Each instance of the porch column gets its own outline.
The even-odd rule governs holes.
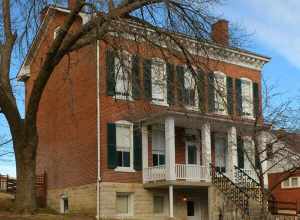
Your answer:
[[[267,148],[266,150],[268,140],[267,139],[266,134],[263,132],[261,132],[257,138],[258,142],[258,145],[259,151],[263,151],[263,153],[261,153],[259,160],[264,162],[261,163],[262,169],[262,171],[265,172],[268,168],[268,160],[265,160],[266,157],[267,159]],[[265,174],[264,177],[264,181],[265,187],[268,187],[268,174]]]
[[[176,180],[175,165],[175,122],[173,117],[167,117],[165,120],[165,134],[166,154],[166,180]]]
[[[174,204],[173,189],[173,185],[170,185],[169,188],[169,216],[170,218],[174,218]]]
[[[142,163],[143,169],[143,175],[144,173],[146,168],[148,168],[148,130],[147,126],[143,125],[141,131],[142,129],[142,157],[143,165]],[[143,176],[143,180],[145,183],[145,179]]]
[[[209,167],[211,162],[211,133],[210,124],[208,123],[206,123],[202,125],[201,133],[202,147],[202,157],[203,165]]]
[[[232,126],[234,127],[230,127],[227,132],[228,146],[228,157],[226,162],[227,172],[227,173],[231,179],[232,180],[234,180],[235,176],[235,166],[238,166],[237,153],[237,134],[236,127]]]

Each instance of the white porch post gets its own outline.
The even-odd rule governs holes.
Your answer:
[[[148,168],[148,130],[147,126],[143,125],[145,126],[142,126],[142,157],[143,165],[142,163],[143,169],[143,182],[145,183],[146,179],[145,181],[145,174],[146,170],[144,169]]]
[[[265,172],[268,168],[268,160],[265,160],[266,157],[267,159],[267,151],[266,149],[267,145],[267,141],[268,141],[265,133],[263,132],[261,132],[257,138],[258,138],[258,145],[259,151],[264,151],[260,156],[260,161],[264,161],[261,163],[262,169],[262,171]],[[264,177],[264,183],[267,188],[268,186],[268,174],[265,174]]]
[[[170,218],[174,218],[174,204],[173,189],[173,185],[170,185],[169,188],[169,216]]]
[[[166,179],[169,180],[176,180],[175,165],[175,122],[173,117],[167,117],[165,120],[165,134],[166,154]]]
[[[227,173],[231,179],[232,180],[234,180],[235,175],[235,166],[238,166],[237,155],[237,135],[236,126],[235,128],[234,126],[229,128],[227,133],[228,139],[228,157],[226,163]]]
[[[209,167],[211,162],[211,135],[210,124],[208,123],[204,123],[206,124],[203,124],[201,131],[202,149],[202,157],[203,165]]]

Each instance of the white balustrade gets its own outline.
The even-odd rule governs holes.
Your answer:
[[[206,166],[197,165],[183,164],[176,164],[175,168],[176,178],[177,180],[196,181],[208,181],[210,176],[209,172],[209,168]],[[144,182],[149,182],[165,180],[166,178],[166,170],[165,166],[156,166],[154,167],[145,168],[144,171]]]

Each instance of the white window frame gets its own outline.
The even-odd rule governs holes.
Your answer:
[[[167,202],[168,202],[165,195],[161,194],[154,194],[153,197],[153,214],[156,216],[162,216],[166,214],[167,212],[167,206],[168,208]],[[163,211],[160,213],[155,213],[154,210],[154,197],[162,197],[163,199]]]
[[[244,154],[243,152],[244,160],[244,169],[245,171],[249,171],[253,170],[253,168],[250,163],[255,164],[255,144],[253,138],[250,136],[243,136],[242,139],[243,139],[244,147]],[[249,162],[250,167],[245,167],[245,162],[246,160],[248,164]],[[249,156],[249,159],[253,160],[250,162],[248,159]],[[246,153],[247,155],[248,153],[248,157],[247,157]]]
[[[186,87],[186,81],[187,75],[188,73],[191,77],[191,81],[192,79],[194,84],[195,95],[194,99],[195,105],[186,105],[185,107],[190,110],[198,111],[199,109],[199,99],[197,86],[196,84],[196,80],[194,76],[193,78],[193,73],[191,71],[188,67],[189,66],[185,66],[184,69],[184,89],[188,89]]]
[[[241,82],[241,90],[242,104],[241,102],[242,106],[242,117],[245,118],[253,119],[254,117],[253,113],[254,109],[253,96],[253,84],[252,80],[251,80],[247,78],[243,77],[244,78],[240,78]],[[244,92],[243,93],[244,88],[243,86],[243,82],[247,82],[250,83],[250,97],[245,97],[243,96]],[[249,100],[250,104],[249,103],[250,107],[250,111],[249,115],[244,115],[245,101],[246,103],[247,99]]]
[[[226,74],[220,71],[214,71],[214,90],[215,88],[214,97],[214,109],[215,109],[214,113],[223,115],[227,115],[227,87],[226,82],[227,84],[227,79]],[[217,82],[216,77],[223,77],[224,81],[224,97],[221,97],[219,92],[217,91],[218,87],[219,86]],[[224,111],[217,109],[216,108],[216,103],[220,103],[221,102],[223,106]],[[219,99],[221,100],[216,100]]]
[[[127,51],[118,51],[118,57],[117,55],[114,59],[115,66],[114,70],[115,80],[115,88],[116,98],[122,100],[128,100],[132,101],[133,100],[132,97],[132,54],[131,54]],[[128,95],[119,94],[117,94],[122,92],[118,91],[117,92],[118,79],[119,73],[118,68],[120,65],[120,72],[123,74],[127,72],[128,75],[127,76],[128,85],[126,87],[128,86]],[[126,63],[128,58],[128,72],[123,70],[124,66],[123,67],[120,63],[120,58],[121,56]],[[124,85],[123,85],[124,87],[126,86]]]
[[[158,156],[158,167],[159,165],[159,157],[160,155],[164,155],[165,157],[165,161],[166,159],[166,150],[165,137],[164,135],[165,135],[165,131],[161,128],[160,129],[159,125],[156,125],[152,126],[152,133],[151,137],[152,149],[152,156],[153,158],[153,154],[157,154]],[[153,132],[155,130],[159,130],[164,132],[163,138],[164,136],[164,147],[162,147],[159,149],[154,149],[153,144],[154,140],[153,142],[154,137]]]
[[[133,123],[123,120],[122,120],[115,122],[116,127],[116,129],[118,125],[122,126],[129,126],[130,128],[130,142],[131,140],[130,147],[130,167],[123,167],[117,166],[115,169],[115,171],[120,172],[135,172],[134,168],[133,147]],[[116,130],[116,135],[118,135],[117,132]],[[116,147],[117,149],[117,146]]]
[[[61,27],[62,26],[58,26],[54,29],[53,34],[53,39],[55,40]]]
[[[281,188],[283,189],[287,189],[300,188],[300,177],[298,176],[292,176],[290,177],[284,181],[281,182]],[[297,178],[297,184],[296,186],[292,186],[292,180],[293,178]],[[288,186],[286,186],[283,184],[287,181],[288,182]]]
[[[152,100],[152,104],[165,106],[169,106],[167,100],[167,83],[166,76],[167,78],[166,67],[166,63],[163,59],[157,58],[152,58],[151,73],[151,80]],[[160,64],[164,65],[163,76],[163,82],[161,82],[161,83],[163,87],[163,100],[159,100],[153,99],[153,92],[155,88],[154,85],[155,84],[153,79],[154,77],[154,69],[153,69],[156,63],[160,63]]]
[[[117,216],[122,217],[129,217],[134,215],[134,202],[133,193],[131,192],[116,192],[116,206],[115,208]],[[123,196],[128,196],[128,213],[118,213],[117,210],[117,201],[118,195]]]

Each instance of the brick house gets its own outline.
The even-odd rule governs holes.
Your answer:
[[[130,68],[133,82],[128,82],[130,77],[116,77],[117,71],[121,69],[119,56],[104,42],[96,42],[66,56],[55,69],[41,100],[38,117],[39,143],[37,157],[37,174],[47,172],[47,206],[61,212],[80,212],[92,214],[99,213],[100,218],[167,219],[172,216],[181,219],[217,219],[224,203],[229,199],[219,194],[212,180],[218,180],[211,175],[210,163],[219,175],[223,175],[229,185],[234,183],[236,168],[252,176],[253,171],[248,160],[241,149],[252,149],[252,140],[247,136],[261,107],[261,70],[270,58],[247,51],[228,47],[228,21],[220,20],[212,28],[212,42],[205,45],[209,51],[226,53],[227,58],[215,56],[209,58],[208,67],[214,71],[207,72],[203,71],[198,73],[202,83],[199,90],[195,91],[192,85],[197,83],[191,76],[191,72],[180,59],[170,56],[166,59],[159,50],[142,43],[138,44],[138,54],[136,48],[137,43],[123,38],[121,43],[127,44],[126,61]],[[25,82],[27,102],[34,80],[48,48],[69,10],[64,8],[50,6],[43,11],[41,28],[31,47],[19,73],[19,79]],[[184,36],[185,41],[192,47],[201,43]],[[83,14],[75,25],[74,29],[87,19]],[[232,187],[235,192],[241,192],[237,185]],[[214,90],[216,86],[222,90],[222,95]],[[194,54],[200,60],[204,60],[203,56]],[[227,105],[221,100],[225,98]]]

